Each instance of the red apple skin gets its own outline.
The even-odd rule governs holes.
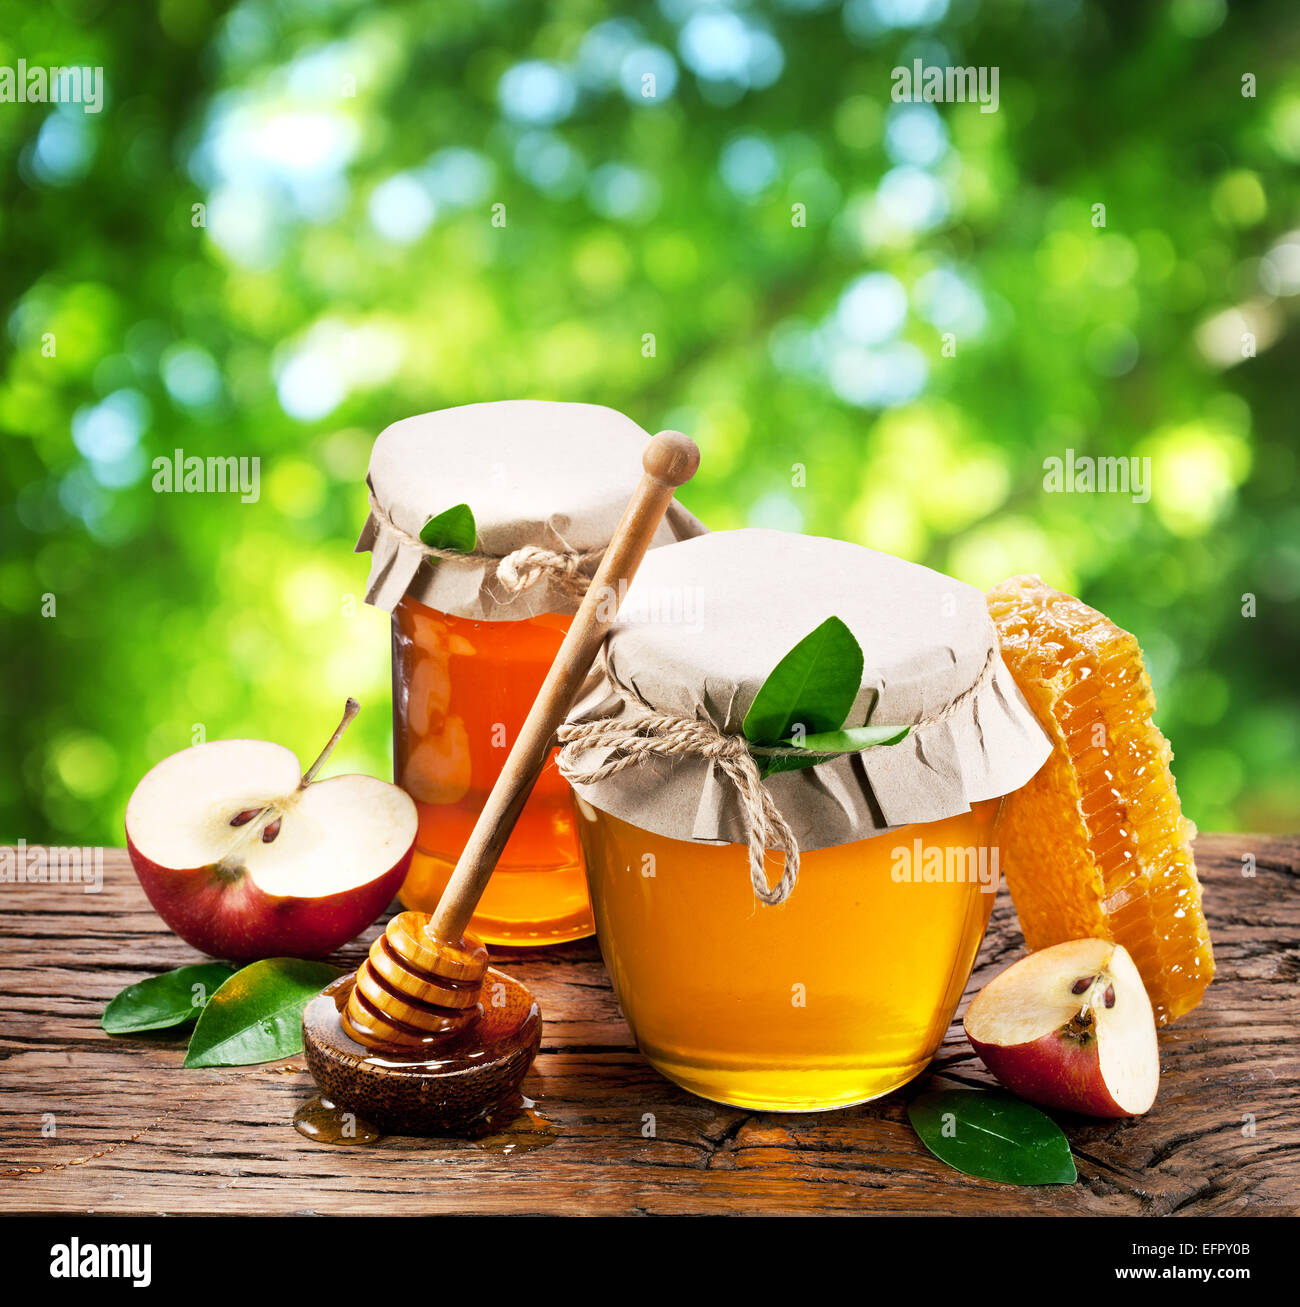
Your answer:
[[[1119,1107],[1107,1090],[1100,1068],[1096,1037],[1084,1043],[1054,1030],[1028,1043],[1006,1046],[984,1044],[970,1038],[973,1048],[988,1068],[1007,1089],[1028,1101],[1050,1108],[1104,1118],[1118,1118],[1135,1115]]]
[[[219,877],[212,866],[179,871],[157,865],[138,850],[127,833],[127,848],[141,885],[154,909],[178,936],[197,949],[216,958],[238,962],[249,962],[271,957],[321,958],[363,932],[393,900],[406,875],[414,849],[414,842],[391,871],[365,884],[321,898],[270,896],[258,888],[247,872],[230,881]]]

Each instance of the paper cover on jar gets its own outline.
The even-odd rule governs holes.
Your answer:
[[[443,612],[474,619],[519,620],[546,613],[575,613],[582,593],[563,573],[565,563],[588,579],[633,493],[641,474],[641,455],[650,435],[614,409],[588,404],[522,400],[467,405],[406,418],[387,427],[374,443],[367,477],[372,508],[355,549],[372,554],[366,601],[391,612],[404,595]],[[472,510],[478,535],[476,552],[458,557],[433,557],[417,536],[427,520],[463,502]],[[699,535],[706,529],[675,500],[654,540],[657,546]],[[517,585],[519,559],[534,559],[541,550],[555,556]]]
[[[1009,793],[1029,780],[1050,754],[1050,742],[1003,663],[982,591],[927,568],[843,541],[765,530],[710,533],[648,554],[628,591],[602,653],[601,676],[579,699],[568,721],[633,720],[646,709],[710,723],[725,735],[739,735],[746,712],[766,677],[795,645],[829,617],[838,616],[851,629],[865,654],[862,687],[844,726],[920,724],[900,744],[839,756],[807,769],[777,773],[764,782],[803,850],[841,845],[899,825],[941,819],[967,810],[975,802]],[[593,806],[650,832],[671,838],[745,843],[746,830],[736,790],[712,761],[690,755],[648,758],[610,777],[573,786]],[[595,748],[577,753],[576,768],[585,773],[606,760],[611,749]]]

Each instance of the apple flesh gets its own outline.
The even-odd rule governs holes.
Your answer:
[[[1149,1110],[1157,1095],[1160,1074],[1156,1031],[1151,1005],[1136,966],[1124,947],[1105,940],[1080,939],[1040,950],[1012,965],[986,985],[971,1003],[964,1020],[966,1034],[979,1057],[1004,1086],[1026,1100],[1048,1107],[1104,1118],[1138,1116]]]
[[[126,808],[127,849],[145,894],[168,926],[187,943],[215,957],[241,962],[276,956],[322,957],[363,931],[392,900],[408,870],[417,830],[417,811],[410,797],[394,785],[364,775],[345,775],[318,782],[313,777],[356,709],[350,700],[348,712],[322,756],[304,777],[292,751],[267,741],[240,739],[199,744],[162,760],[139,782]]]

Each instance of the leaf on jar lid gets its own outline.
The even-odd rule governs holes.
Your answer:
[[[796,747],[823,754],[838,754],[858,752],[866,748],[898,744],[910,733],[911,726],[867,725],[860,727],[821,732],[781,742],[788,747]]]
[[[745,738],[756,744],[772,745],[784,740],[799,728],[812,733],[836,730],[843,722],[858,695],[864,663],[861,647],[845,623],[833,615],[800,641],[778,663],[758,691],[745,716],[742,728]]]
[[[101,1020],[102,1029],[111,1034],[126,1034],[182,1026],[197,1019],[209,999],[235,972],[235,967],[221,962],[183,966],[125,987],[108,1003]]]
[[[907,736],[910,726],[868,726],[841,728],[859,693],[864,663],[863,651],[846,623],[833,615],[792,648],[765,680],[744,718],[742,732],[751,745],[763,778],[780,772],[817,766],[829,754],[854,753],[866,748],[896,744]],[[807,757],[773,757],[762,751],[771,748],[801,749],[809,753]]]
[[[924,1093],[907,1104],[908,1118],[924,1146],[944,1163],[966,1174],[1010,1185],[1072,1184],[1078,1177],[1067,1139],[1058,1126],[1042,1111],[1003,1091],[949,1090]]]
[[[477,541],[475,517],[467,504],[462,503],[454,506],[428,519],[420,531],[420,539],[426,545],[432,548],[468,553],[475,549]]]
[[[341,974],[338,968],[324,963],[294,958],[271,958],[248,965],[224,983],[203,1010],[190,1041],[184,1065],[190,1067],[245,1065],[276,1060],[302,1051],[302,1012],[309,1001],[327,984]]]

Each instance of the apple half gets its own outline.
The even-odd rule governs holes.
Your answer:
[[[1105,1118],[1137,1116],[1147,1112],[1155,1101],[1160,1075],[1157,1039],[1152,1007],[1135,964],[1123,946],[1105,940],[1081,939],[1042,949],[1012,965],[986,985],[973,999],[963,1021],[967,1037],[987,1067],[1005,1087],[1026,1100],[1049,1107]]]
[[[125,819],[128,852],[147,898],[170,928],[186,942],[215,957],[241,962],[276,956],[322,957],[357,936],[387,907],[406,876],[416,836],[418,816],[413,801],[398,787],[365,775],[344,775],[317,782],[313,779],[357,708],[351,699],[342,724],[305,777],[291,750],[267,741],[240,739],[199,744],[163,759],[142,778],[128,802]]]

